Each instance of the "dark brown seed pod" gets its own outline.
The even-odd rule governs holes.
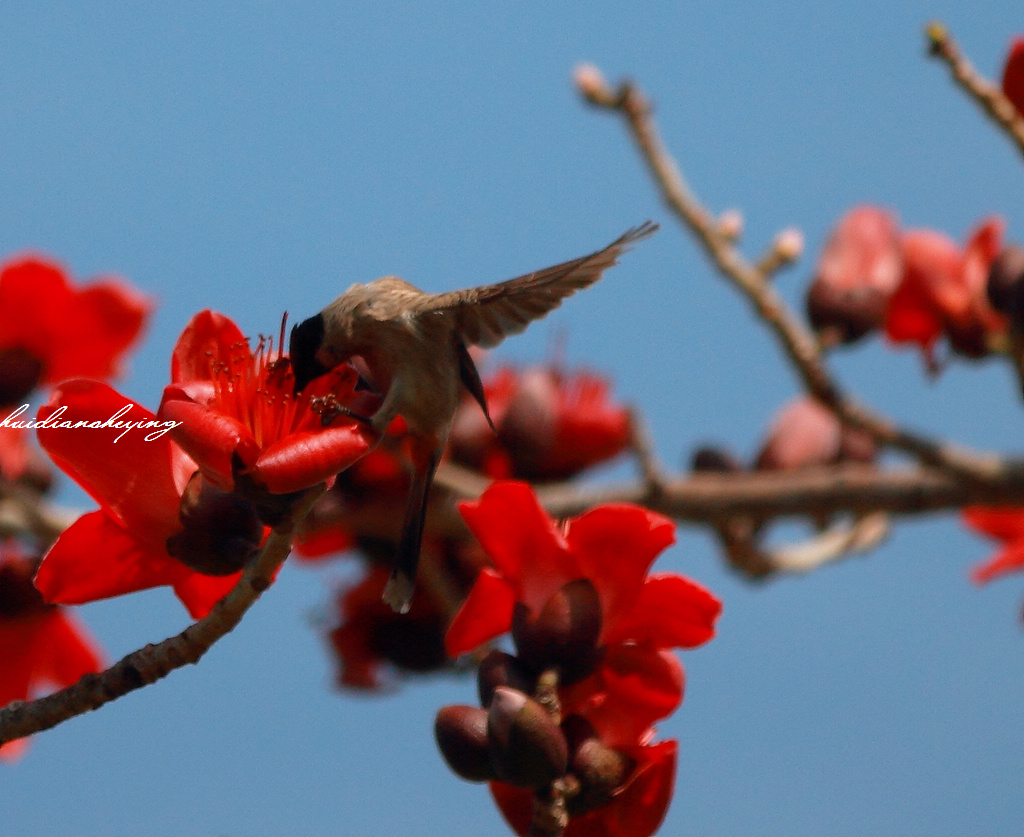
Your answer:
[[[553,594],[536,617],[521,603],[517,604],[513,614],[512,635],[521,659],[532,668],[538,671],[553,667],[559,670],[562,684],[570,684],[583,678],[593,670],[598,657],[596,645],[601,632],[602,616],[600,600],[595,587],[588,579],[576,579],[565,584]]]
[[[487,729],[488,715],[487,711],[478,707],[463,705],[443,706],[436,716],[434,730],[439,749],[452,771],[467,781],[482,782],[496,778],[491,763]]]
[[[229,575],[243,568],[258,551],[263,536],[263,527],[254,505],[234,493],[225,492],[208,483],[197,470],[190,480],[182,496],[179,507],[179,516],[183,529],[166,540],[168,554],[197,572],[215,576]]]
[[[485,707],[489,706],[494,689],[499,686],[504,686],[529,694],[533,694],[536,678],[533,673],[515,656],[498,650],[492,650],[480,663],[477,674],[478,688],[481,704]]]
[[[498,778],[506,783],[535,790],[546,787],[566,772],[568,761],[568,745],[561,730],[548,713],[539,703],[521,692],[504,687],[498,687],[494,690],[490,707],[487,711],[487,730],[490,747],[491,763]]]

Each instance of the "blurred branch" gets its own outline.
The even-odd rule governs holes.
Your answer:
[[[181,666],[196,663],[219,640],[236,626],[249,608],[270,585],[290,550],[293,530],[325,490],[322,485],[310,490],[297,504],[289,520],[273,530],[259,554],[245,569],[237,584],[213,607],[208,615],[189,626],[186,630],[155,645],[151,644],[128,655],[102,673],[85,675],[74,685],[34,701],[17,701],[0,710],[0,744],[51,728],[68,719],[95,709],[130,692],[155,682]]]
[[[735,247],[733,237],[723,234],[717,220],[694,196],[675,162],[664,147],[656,130],[648,101],[634,84],[627,81],[612,89],[596,68],[587,66],[577,69],[576,83],[585,100],[594,106],[612,111],[622,116],[668,207],[695,236],[721,274],[736,285],[753,306],[757,315],[773,331],[809,393],[836,414],[844,424],[866,432],[879,443],[907,452],[924,464],[980,482],[1000,483],[1009,477],[1010,464],[993,454],[975,452],[907,430],[846,396],[829,372],[815,338],[788,308],[768,280],[769,275],[747,261]]]
[[[944,24],[936,21],[927,25],[926,34],[929,44],[929,54],[942,60],[946,63],[954,80],[1015,143],[1020,151],[1024,154],[1024,118],[999,87],[981,76],[961,51]]]
[[[79,512],[62,508],[47,501],[42,493],[16,483],[0,480],[0,538],[31,535],[44,545],[52,544],[60,534],[78,518]]]
[[[550,515],[562,518],[577,515],[594,506],[606,503],[636,503],[681,521],[707,525],[721,524],[740,516],[763,520],[781,517],[821,518],[844,512],[862,515],[883,511],[895,515],[914,515],[958,510],[968,505],[1024,506],[1024,464],[1013,463],[1002,480],[982,482],[962,478],[938,468],[880,470],[871,465],[850,463],[804,470],[727,473],[703,473],[662,480],[660,493],[653,497],[641,481],[608,486],[567,484],[536,486],[537,495]],[[462,498],[477,498],[492,481],[474,472],[446,462],[438,470],[435,482]]]

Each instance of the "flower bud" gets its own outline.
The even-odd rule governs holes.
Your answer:
[[[724,449],[711,446],[702,446],[695,451],[691,458],[691,470],[695,472],[708,473],[737,473],[744,470],[742,465],[734,454]]]
[[[19,346],[14,346],[0,350],[0,406],[19,406],[36,387],[43,371],[42,363],[37,356],[28,350]]]
[[[0,618],[13,618],[44,610],[48,608],[39,592],[33,584],[33,577],[39,561],[13,556],[0,557]]]
[[[478,688],[481,704],[485,707],[489,706],[494,689],[500,686],[508,687],[529,694],[533,692],[536,678],[517,657],[498,650],[492,650],[480,663],[477,674]]]
[[[483,782],[496,778],[491,764],[487,729],[488,715],[487,711],[478,707],[463,705],[449,705],[441,708],[436,717],[434,731],[439,748],[449,767],[459,776],[469,781]]]
[[[569,803],[570,815],[577,816],[604,806],[610,801],[615,792],[629,777],[635,766],[634,760],[622,753],[607,746],[598,737],[594,736],[583,740],[573,754],[570,769],[579,782],[580,788],[579,792]]]
[[[585,98],[600,98],[608,90],[608,85],[601,71],[593,64],[586,63],[578,65],[574,70],[573,76],[577,89]]]
[[[581,679],[591,672],[597,661],[596,645],[601,630],[602,616],[600,600],[594,585],[587,579],[577,579],[565,584],[548,599],[540,613],[536,618],[524,604],[518,602],[513,613],[512,635],[522,660],[537,671],[554,666],[559,670],[562,684],[569,684]]]
[[[520,691],[498,686],[494,691],[490,707],[487,711],[487,732],[490,745],[491,763],[498,778],[506,783],[525,788],[538,789],[545,787],[565,773],[568,763],[568,746],[562,731],[543,707]]]
[[[222,491],[204,479],[198,470],[190,480],[180,500],[179,515],[183,529],[166,540],[167,553],[196,572],[216,576],[229,575],[243,568],[258,551],[263,535],[263,526],[254,506],[236,494]]]
[[[990,267],[987,284],[988,299],[996,310],[1010,317],[1019,331],[1024,320],[1024,249],[1014,244],[1003,249],[995,259]]]

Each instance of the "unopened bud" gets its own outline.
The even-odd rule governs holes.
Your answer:
[[[526,693],[533,693],[536,678],[518,658],[508,653],[493,649],[480,663],[477,674],[478,690],[482,706],[489,706],[494,689],[500,686],[508,687]]]
[[[521,692],[503,687],[499,687],[494,690],[490,707],[487,712],[487,729],[491,750],[491,763],[499,779],[515,786],[534,789],[543,788],[565,773],[568,763],[568,746],[562,731],[541,705]]]
[[[602,616],[600,599],[592,582],[587,579],[577,579],[565,584],[550,597],[536,618],[524,604],[518,602],[513,613],[512,635],[521,659],[537,671],[553,667],[559,669],[562,685],[568,685],[590,674],[597,661],[596,645],[601,631]]]
[[[586,739],[578,746],[573,755],[570,769],[579,781],[580,789],[578,794],[570,801],[569,808],[571,815],[577,816],[604,806],[610,802],[615,792],[629,777],[635,766],[635,761],[628,756],[606,745],[598,737],[591,737]]]
[[[496,777],[491,764],[487,727],[487,711],[478,707],[463,705],[442,706],[435,719],[435,738],[442,754],[452,771],[468,781],[488,781]]]
[[[574,70],[573,75],[574,83],[581,94],[588,99],[597,99],[607,94],[608,85],[601,71],[593,64],[585,63],[577,66]]]
[[[36,355],[27,349],[17,346],[14,346],[0,350],[0,406],[19,406],[36,387],[43,371],[43,364]]]
[[[236,494],[222,491],[204,479],[198,470],[190,480],[180,500],[179,517],[184,529],[166,540],[167,553],[193,570],[206,575],[220,576],[229,575],[243,568],[258,551],[263,535],[263,526],[253,505]]]
[[[993,308],[1011,318],[1018,330],[1024,322],[1024,249],[1016,245],[1010,245],[1000,252],[990,267],[987,284],[987,294]]]
[[[732,242],[738,241],[742,235],[744,227],[744,218],[741,212],[736,209],[730,209],[721,213],[716,220],[716,231],[724,238]]]
[[[691,470],[700,473],[736,473],[743,470],[743,466],[734,454],[726,450],[711,446],[702,446],[695,451],[691,458]]]
[[[785,229],[778,233],[774,240],[774,249],[781,261],[786,264],[800,258],[804,249],[804,237],[802,231],[795,227]]]

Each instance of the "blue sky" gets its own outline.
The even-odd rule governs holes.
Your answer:
[[[308,317],[351,283],[391,273],[432,291],[495,281],[594,250],[648,217],[664,226],[600,283],[498,351],[499,359],[537,363],[565,333],[567,360],[608,373],[620,397],[643,406],[664,462],[674,468],[702,441],[714,438],[750,455],[768,418],[798,387],[770,337],[663,210],[619,122],[580,105],[569,79],[579,61],[637,79],[654,101],[661,132],[696,191],[714,211],[738,207],[747,219],[744,247],[752,258],[786,225],[804,230],[809,256],[777,281],[796,306],[827,230],[846,209],[864,201],[892,207],[906,226],[938,228],[958,239],[990,212],[1005,217],[1010,238],[1023,238],[1021,158],[924,54],[922,26],[943,18],[982,72],[997,74],[1010,36],[1024,28],[1017,3],[645,3],[530,4],[242,3],[210,1],[173,4],[6,3],[0,11],[0,253],[46,251],[80,278],[117,273],[160,301],[159,311],[121,391],[154,407],[167,377],[172,342],[193,313],[208,306],[233,316],[248,333],[275,332],[283,310]],[[965,574],[990,548],[946,516],[907,523],[876,553],[809,576],[755,587],[728,574],[708,537],[687,528],[658,567],[687,573],[715,590],[726,604],[717,639],[685,657],[687,701],[661,732],[681,742],[676,797],[662,833],[717,835],[1010,834],[1024,818],[1022,583],[1014,579],[976,590]],[[501,834],[503,827],[486,791],[448,774],[435,751],[430,727],[439,705],[473,701],[472,683],[451,676],[409,683],[393,696],[368,698],[335,693],[319,625],[341,566],[320,573],[288,566],[271,592],[201,664],[37,738],[29,755],[0,779],[0,830],[25,837],[57,835]],[[954,365],[939,381],[927,382],[914,352],[889,352],[875,342],[835,358],[838,377],[869,403],[914,426],[993,450],[1018,451],[1022,413],[1011,372],[996,362]],[[113,658],[184,628],[186,613],[167,590],[86,606],[82,615]],[[86,497],[69,488],[62,498],[86,509]],[[626,465],[596,478],[629,478]]]

